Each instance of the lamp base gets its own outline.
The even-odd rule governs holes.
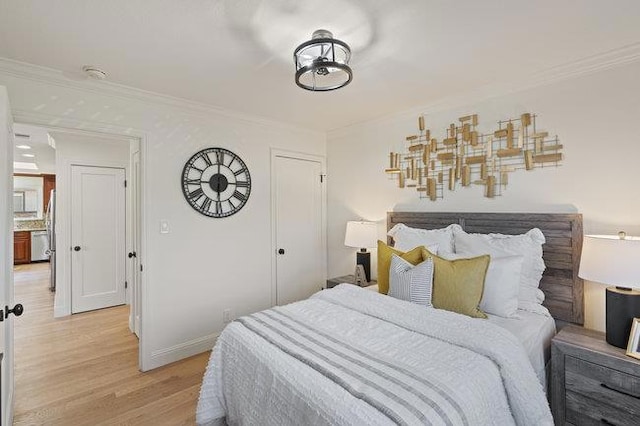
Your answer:
[[[364,269],[367,282],[371,282],[370,259],[370,252],[364,251],[365,252],[361,251],[357,252],[357,260],[356,264],[358,265],[362,265]]]
[[[626,348],[630,333],[633,318],[640,317],[640,291],[615,287],[608,287],[606,290],[606,341],[612,345],[621,348]]]

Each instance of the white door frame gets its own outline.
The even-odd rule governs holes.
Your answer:
[[[272,250],[271,255],[271,307],[277,304],[277,235],[277,203],[275,198],[277,183],[275,178],[276,174],[276,158],[281,157],[299,160],[320,162],[321,166],[321,172],[324,177],[324,183],[321,187],[321,232],[322,248],[321,252],[322,272],[322,279],[325,284],[327,277],[327,224],[326,157],[318,155],[280,149],[272,148],[271,153],[271,243]]]
[[[9,202],[9,198],[13,192],[13,137],[11,113],[8,94],[4,86],[0,86],[0,115],[0,131],[4,132],[4,121],[9,133],[0,135],[0,145],[6,144],[0,152],[0,173],[5,175],[0,177],[0,195],[0,252],[0,277],[1,282],[0,307],[4,312],[4,304],[13,307],[13,246],[14,242],[13,233],[13,203]],[[0,426],[8,426],[13,423],[14,369],[13,322],[15,317],[11,315],[0,324],[2,336],[4,340],[4,358],[2,362],[2,383],[0,383],[0,403],[2,410],[0,421]],[[6,392],[6,400],[4,400],[4,392]],[[6,194],[2,193],[6,190]]]
[[[149,147],[148,136],[145,132],[115,125],[104,125],[100,123],[63,117],[55,117],[57,125],[51,126],[52,117],[28,111],[14,111],[14,122],[41,126],[53,131],[92,136],[127,139],[138,139],[140,150],[140,168],[141,176],[139,200],[140,206],[140,216],[139,221],[141,232],[141,242],[139,257],[139,264],[144,266],[144,273],[140,273],[141,300],[139,348],[138,361],[138,368],[142,371],[150,370],[152,363],[151,350],[146,331],[149,322],[145,320],[145,313],[149,311],[149,298],[147,282],[148,269],[146,260],[147,234],[147,160]]]

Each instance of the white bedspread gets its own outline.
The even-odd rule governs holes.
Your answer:
[[[375,425],[397,424],[470,425],[552,425],[553,421],[543,390],[518,339],[506,330],[492,324],[441,310],[429,309],[394,299],[350,285],[341,285],[331,290],[321,291],[308,300],[272,309],[236,320],[226,328],[218,339],[203,381],[196,418],[199,425],[229,424],[296,425],[360,424]]]
[[[516,336],[523,346],[533,367],[535,372],[544,388],[547,386],[547,368],[550,357],[551,341],[556,333],[555,321],[547,309],[542,305],[530,303],[523,306],[527,309],[518,309],[516,318],[505,318],[489,314],[487,314],[489,322],[499,326],[509,331]],[[368,290],[378,292],[378,285],[372,285],[364,288]],[[487,321],[477,317],[476,321],[483,322]]]
[[[547,315],[522,310],[518,310],[518,318],[505,318],[489,315],[488,321],[509,331],[516,336],[523,346],[534,369],[541,383],[546,387],[546,375],[545,368],[550,358],[550,353],[551,341],[556,333],[555,321],[547,311]],[[540,307],[546,311],[546,308]]]

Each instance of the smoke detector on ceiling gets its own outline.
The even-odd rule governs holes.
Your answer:
[[[82,67],[83,72],[89,77],[89,78],[97,80],[105,80],[107,77],[107,73],[104,71],[92,65],[86,65]]]

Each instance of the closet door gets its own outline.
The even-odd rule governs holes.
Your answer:
[[[305,299],[323,288],[325,276],[325,253],[323,217],[323,164],[319,161],[278,155],[274,157],[274,188],[276,251],[276,304],[281,305]]]

